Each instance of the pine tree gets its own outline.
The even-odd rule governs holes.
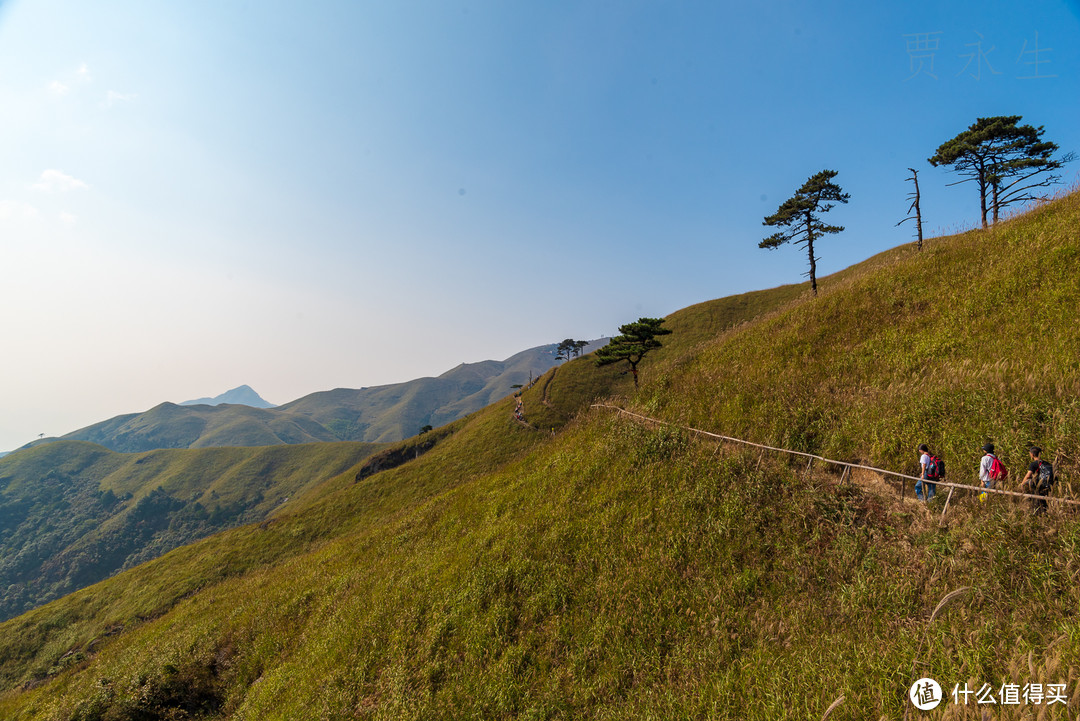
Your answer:
[[[823,235],[842,232],[844,227],[825,225],[817,216],[834,208],[833,202],[847,203],[850,196],[832,181],[838,171],[823,170],[808,179],[792,197],[782,203],[776,213],[765,218],[763,225],[788,228],[760,241],[759,248],[773,249],[789,242],[806,246],[809,258],[809,276],[813,293],[817,294],[816,275],[816,258],[814,250],[814,241]]]
[[[575,346],[575,342],[574,339],[568,338],[562,341],[558,346],[556,350],[556,359],[569,361],[572,357]]]
[[[660,341],[656,340],[656,336],[671,334],[671,330],[660,327],[665,319],[641,317],[637,322],[622,325],[619,329],[620,335],[615,337],[606,345],[595,352],[597,365],[606,365],[624,360],[629,363],[636,388],[638,385],[638,364],[649,351],[661,347]]]
[[[1039,199],[1034,190],[1060,182],[1061,176],[1053,173],[1076,157],[1072,152],[1057,160],[1052,157],[1059,147],[1054,143],[1042,140],[1045,128],[1028,125],[1019,126],[1022,116],[997,116],[989,118],[980,118],[966,130],[940,146],[934,156],[928,159],[931,165],[951,166],[951,171],[967,177],[951,185],[974,181],[979,189],[981,223],[984,228],[988,226],[988,213],[992,214],[993,222],[997,223],[1002,209],[1012,204]]]

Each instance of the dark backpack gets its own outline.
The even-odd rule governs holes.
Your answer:
[[[1054,482],[1054,476],[1052,466],[1049,462],[1044,461],[1040,461],[1038,473],[1035,480],[1036,491],[1042,496],[1049,492]]]
[[[926,469],[925,474],[927,480],[937,480],[945,476],[945,465],[943,460],[936,456],[927,454],[929,455],[929,462],[925,467]]]

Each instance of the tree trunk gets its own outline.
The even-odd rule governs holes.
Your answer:
[[[993,224],[996,225],[999,219],[999,184],[995,181],[992,185],[992,191],[993,195],[992,202]]]
[[[988,227],[987,218],[987,197],[986,188],[987,184],[985,170],[983,167],[979,167],[978,180],[980,198],[981,224],[984,229]]]
[[[923,246],[923,230],[921,217],[920,194],[916,170],[912,169],[915,192],[914,204],[916,213],[916,222],[918,242],[918,250],[921,251]]]
[[[813,295],[817,295],[816,276],[816,264],[813,243],[814,237],[812,227],[813,218],[811,213],[807,211],[807,244],[809,257],[810,275],[811,286]]]

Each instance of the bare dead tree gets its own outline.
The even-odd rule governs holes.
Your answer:
[[[909,168],[912,174],[907,180],[914,182],[914,191],[906,196],[912,201],[908,211],[909,215],[914,210],[915,215],[910,215],[897,223],[897,227],[908,220],[915,220],[917,232],[917,247],[920,252],[923,246],[923,227],[922,223],[920,201],[921,199],[917,176],[917,172],[914,168]]]

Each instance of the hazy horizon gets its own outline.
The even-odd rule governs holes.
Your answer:
[[[1080,2],[1017,5],[918,2],[887,8],[846,1],[823,10],[780,1],[746,6],[700,2],[603,4],[266,3],[240,8],[215,3],[0,1],[0,213],[2,367],[0,381],[0,451],[159,404],[214,396],[244,383],[276,405],[322,390],[402,382],[572,337],[597,338],[640,316],[661,316],[703,300],[802,281],[807,259],[800,249],[758,250],[763,221],[813,173],[829,167],[852,199],[826,219],[847,229],[819,243],[820,277],[912,239],[911,223],[895,226],[908,209],[908,166],[919,170],[927,235],[974,226],[979,219],[976,189],[925,160],[978,117],[1020,114],[1065,151],[1079,151]],[[1068,185],[1080,177],[1075,163],[1064,171]]]

